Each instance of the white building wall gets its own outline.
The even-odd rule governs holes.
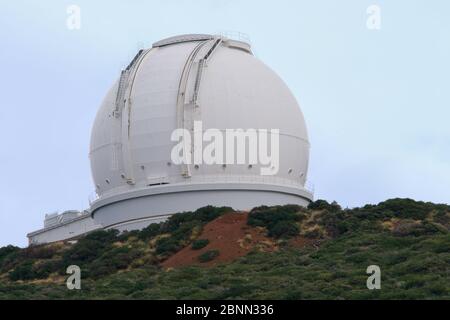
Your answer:
[[[78,237],[89,232],[102,228],[102,225],[96,224],[89,214],[87,214],[79,218],[63,223],[59,225],[46,228],[33,232],[27,235],[29,241],[29,245],[34,245],[41,244],[63,240],[74,238]]]

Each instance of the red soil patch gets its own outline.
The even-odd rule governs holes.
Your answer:
[[[249,253],[252,249],[256,248],[262,251],[272,252],[278,249],[276,242],[265,235],[265,230],[260,228],[254,228],[247,225],[247,221],[248,213],[229,213],[221,216],[205,225],[201,234],[197,239],[209,239],[209,244],[205,247],[198,250],[193,250],[190,245],[184,248],[163,262],[162,266],[167,268],[194,265],[212,266],[218,264],[232,261]],[[198,262],[198,256],[209,250],[218,250],[220,254],[214,260],[204,263]]]

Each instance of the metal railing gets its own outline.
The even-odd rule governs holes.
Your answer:
[[[284,178],[276,176],[248,175],[229,175],[225,174],[221,175],[209,175],[193,175],[189,178],[185,178],[179,175],[164,177],[160,179],[159,184],[153,182],[151,186],[145,183],[139,183],[134,186],[130,186],[126,185],[111,189],[103,193],[102,196],[106,196],[116,194],[122,192],[127,192],[133,190],[145,189],[152,186],[173,185],[203,184],[214,183],[252,183],[271,184],[275,185],[295,187],[303,189],[313,194],[315,189],[314,185],[311,181],[307,181]],[[93,202],[99,199],[98,193],[94,191],[90,194],[88,199],[91,206]]]
[[[243,33],[238,31],[221,31],[217,34],[220,36],[225,37],[229,39],[234,40],[245,42],[251,45],[251,40],[248,34]]]

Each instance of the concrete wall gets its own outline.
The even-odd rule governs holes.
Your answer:
[[[219,206],[229,206],[236,210],[249,210],[257,206],[266,205],[271,206],[276,205],[295,204],[307,207],[313,196],[307,191],[294,187],[239,183],[231,184],[212,184],[168,185],[150,188],[97,201],[92,205],[91,210],[94,220],[106,228],[116,228],[120,230],[142,229],[151,223],[162,221],[175,212],[192,211],[208,205]]]
[[[92,219],[90,215],[85,215],[85,216],[78,218],[68,222],[63,223],[57,226],[48,227],[31,233],[27,235],[29,239],[29,245],[33,245],[46,243],[69,239],[79,237],[79,236],[97,229],[103,228]]]

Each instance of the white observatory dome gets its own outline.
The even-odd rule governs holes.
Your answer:
[[[206,205],[227,206],[244,210],[260,205],[294,204],[307,205],[312,198],[312,193],[304,188],[308,170],[309,144],[305,122],[301,111],[293,95],[278,75],[252,55],[250,45],[244,42],[213,35],[182,35],[156,42],[151,48],[139,52],[107,94],[97,114],[92,131],[90,150],[91,168],[98,198],[91,204],[91,211],[95,221],[107,228],[112,227],[123,230],[141,228],[151,223],[163,220],[172,213],[193,210]],[[228,129],[279,129],[279,162],[277,174],[271,175],[261,175],[261,165],[245,163],[237,164],[176,164],[171,157],[172,148],[179,143],[170,139],[175,129],[183,128],[194,132],[194,122],[202,122],[202,133],[209,129],[216,129],[223,133]],[[189,146],[194,154],[199,146],[193,142]]]

